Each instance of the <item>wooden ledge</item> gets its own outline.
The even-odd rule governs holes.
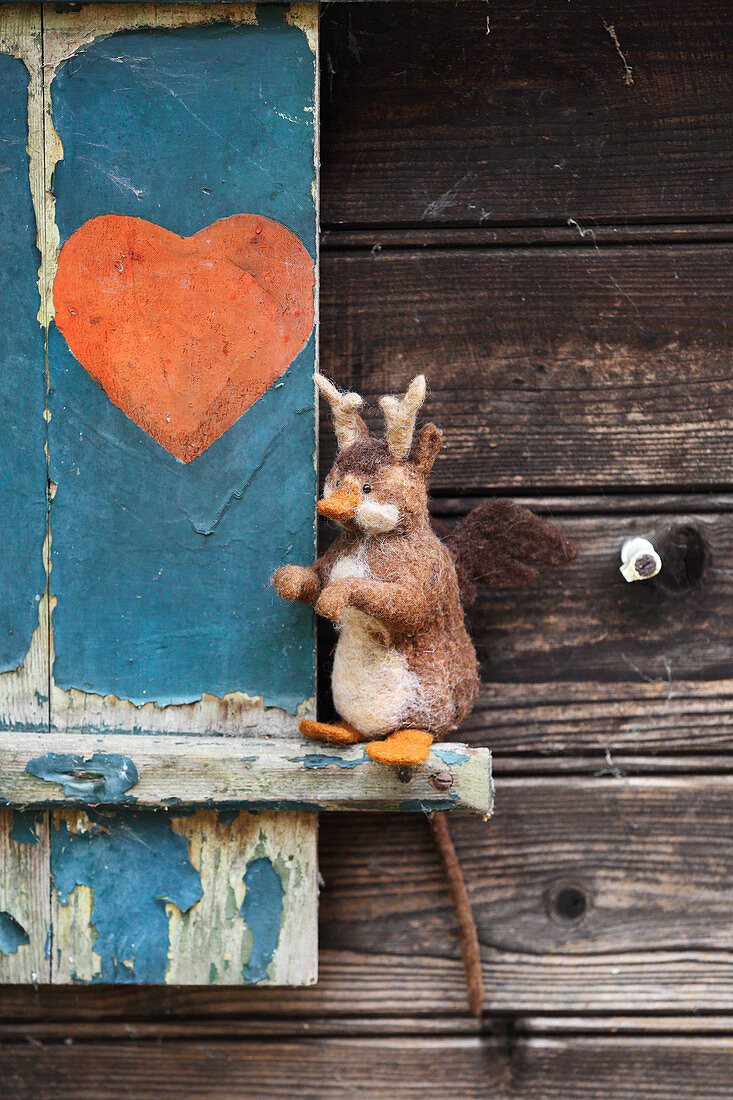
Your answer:
[[[125,805],[132,807],[187,807],[259,809],[308,809],[424,811],[463,809],[488,815],[493,807],[493,789],[490,750],[449,743],[436,744],[426,762],[407,771],[372,762],[361,745],[345,749],[297,740],[266,740],[217,737],[15,732],[0,733],[0,804],[22,807]]]

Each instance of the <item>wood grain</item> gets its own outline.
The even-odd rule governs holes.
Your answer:
[[[469,886],[484,956],[487,1007],[495,1011],[562,1010],[570,1004],[588,1012],[625,1005],[667,1011],[718,1010],[731,1001],[730,864],[733,853],[727,838],[726,809],[731,791],[728,779],[653,779],[625,780],[502,780],[497,783],[497,816],[487,825],[456,816],[450,823]],[[400,824],[400,844],[359,833],[359,839],[323,829],[320,860],[327,888],[321,903],[322,944],[330,950],[407,957],[422,961],[444,959],[448,942],[459,965],[447,894],[419,823]]]
[[[207,1100],[230,1100],[234,1096],[279,1098],[296,1094],[313,1098],[374,1097],[390,1100],[396,1096],[420,1100],[428,1090],[466,1100],[487,1094],[505,1096],[502,1088],[504,1065],[495,1040],[451,1037],[438,1039],[368,1039],[310,1040],[299,1043],[243,1043],[199,1042],[171,1043],[163,1047],[126,1043],[110,1047],[94,1044],[71,1048],[47,1047],[41,1055],[27,1047],[4,1048],[3,1055],[6,1100],[76,1100],[80,1096],[107,1098],[206,1096]]]
[[[481,665],[482,694],[461,735],[499,751],[556,752],[592,749],[619,751],[730,750],[730,637],[733,626],[726,620],[733,601],[729,565],[733,551],[733,526],[727,514],[680,513],[676,515],[653,513],[631,515],[561,515],[558,521],[564,533],[579,547],[578,559],[563,570],[548,570],[531,586],[513,589],[483,589],[468,614]],[[662,573],[651,581],[629,585],[619,574],[620,546],[626,537],[648,533],[663,558]]]
[[[47,814],[25,814],[8,809],[0,809],[0,983],[34,983],[50,981],[52,941],[48,893],[49,831]]]
[[[703,1096],[712,1100],[729,1100],[733,1076],[733,1041],[730,1036],[701,1039],[672,1036],[666,1038],[624,1037],[620,1039],[610,1035],[591,1039],[571,1036],[520,1039],[512,1055],[508,1096],[538,1100],[606,1100],[610,1096],[624,1100],[679,1097],[695,1100]]]
[[[47,1045],[39,1050],[27,1045],[5,1046],[3,1054],[7,1100],[75,1100],[80,1096],[110,1100],[148,1095],[159,1097],[202,1096],[216,1100],[239,1096],[271,1098],[297,1095],[306,1097],[421,1098],[430,1093],[469,1100],[552,1100],[606,1100],[610,1095],[626,1100],[643,1097],[728,1100],[733,1069],[733,1037],[710,1037],[518,1037],[510,1046],[499,1036],[382,1039],[377,1035],[370,1038],[309,1039],[298,1042],[168,1042],[162,1045],[126,1042],[113,1044]]]
[[[509,0],[499,6],[467,1],[448,9],[442,4],[329,4],[322,23],[323,138],[322,215],[325,223],[488,225],[506,222],[567,224],[571,218],[590,228],[598,221],[679,220],[728,218],[731,172],[729,113],[732,57],[717,5],[709,0],[672,0],[661,19],[654,0],[608,7],[595,2],[576,7],[561,0]],[[625,83],[625,67],[604,24],[613,26],[633,75],[633,86]]]
[[[725,488],[729,485],[733,397],[730,369],[729,295],[733,249],[726,245],[683,247],[567,248],[323,254],[321,265],[321,369],[344,387],[356,389],[374,406],[379,394],[402,390],[414,375],[424,371],[432,389],[423,411],[445,432],[445,443],[433,471],[433,488],[447,495],[481,489],[549,489],[637,491]],[[335,452],[331,429],[321,425],[321,466],[326,472]]]

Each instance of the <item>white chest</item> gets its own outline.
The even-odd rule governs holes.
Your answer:
[[[352,578],[367,579],[372,576],[363,548],[352,553],[341,555],[332,566],[329,576],[331,582],[343,579]]]
[[[334,658],[332,678],[332,691],[335,705],[340,715],[355,728],[367,736],[386,734],[400,727],[402,718],[413,701],[416,689],[415,678],[408,670],[404,656],[392,647],[387,630],[374,619],[348,607],[338,625],[340,635]],[[331,582],[349,578],[370,579],[372,574],[363,551],[339,557],[332,567],[329,578]]]

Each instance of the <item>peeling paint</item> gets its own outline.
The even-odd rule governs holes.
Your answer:
[[[12,825],[11,834],[13,842],[17,844],[25,844],[36,845],[40,842],[35,829],[41,818],[41,814],[37,812],[12,809]]]
[[[252,949],[249,960],[242,971],[245,982],[252,984],[260,982],[267,977],[267,969],[273,958],[279,938],[283,907],[283,888],[281,880],[269,858],[261,857],[250,862],[243,878],[247,893],[239,911],[252,935]]]
[[[245,972],[249,964],[254,972],[265,968],[267,984],[302,984],[314,981],[317,963],[316,937],[315,820],[288,813],[267,813],[256,816],[244,811],[237,814],[234,821],[222,821],[222,815],[212,811],[199,811],[193,815],[171,819],[174,831],[187,839],[191,862],[200,873],[204,895],[200,903],[184,914],[168,905],[169,946],[166,982],[170,984],[236,984],[249,980]],[[245,877],[253,862],[268,859],[282,886],[282,910],[278,928],[269,940],[266,928],[257,938],[257,909],[252,929],[241,914],[249,890]],[[256,880],[263,870],[252,872],[250,904],[263,895]],[[271,904],[277,904],[277,888],[270,874]],[[273,941],[275,945],[271,961],[258,959],[258,952],[266,956]]]
[[[432,754],[439,757],[446,765],[459,765],[467,762],[470,758],[467,753],[462,753],[446,746],[438,745],[434,745],[432,749]]]
[[[94,893],[90,917],[98,935],[92,951],[100,958],[100,970],[94,981],[161,983],[165,978],[169,938],[166,901],[185,913],[202,898],[201,878],[191,862],[186,839],[173,832],[167,819],[161,814],[128,811],[105,817],[90,814],[95,828],[90,832],[74,836],[63,819],[51,831],[51,863],[54,887],[61,905],[67,905],[76,886],[86,886]]]
[[[128,757],[113,753],[95,753],[86,759],[80,754],[65,754],[52,752],[28,761],[25,770],[30,774],[45,781],[62,785],[66,797],[73,797],[92,804],[130,802],[135,800],[130,796],[125,793],[137,784],[139,776],[134,762]]]
[[[399,804],[399,812],[417,812],[430,813],[443,810],[447,811],[454,808],[458,800],[457,796],[450,796],[440,799],[410,799],[402,800]]]
[[[313,696],[305,700],[297,707],[294,717],[282,708],[271,706],[265,709],[263,696],[249,696],[242,692],[231,692],[219,697],[203,691],[198,700],[187,704],[163,705],[153,701],[140,705],[129,699],[112,694],[104,695],[70,689],[65,691],[54,685],[52,689],[52,713],[54,728],[71,726],[80,733],[124,732],[133,734],[162,733],[209,736],[216,733],[241,737],[250,731],[279,737],[296,736],[300,717],[314,717],[315,703]],[[38,732],[45,732],[45,724]]]
[[[5,911],[0,911],[0,954],[7,955],[17,953],[19,947],[29,944],[30,939],[26,931],[12,915]]]
[[[233,809],[229,810],[223,810],[219,811],[218,816],[219,822],[223,825],[231,825],[237,820],[240,811],[237,809]]]
[[[0,525],[6,534],[0,566],[0,672],[12,672],[22,665],[30,646],[38,618],[38,607],[45,585],[42,550],[46,532],[46,489],[45,426],[42,416],[46,398],[44,339],[36,323],[38,258],[35,221],[29,177],[30,165],[27,143],[30,86],[35,83],[22,60],[0,52],[0,176],[3,182],[0,227],[0,300],[9,323],[0,327],[0,465],[4,490],[0,495]],[[32,57],[27,59],[28,68],[33,69]]]
[[[343,755],[330,755],[323,753],[313,753],[298,757],[287,758],[293,763],[304,763],[308,769],[322,769],[332,765],[339,768],[352,770],[362,764],[369,762],[366,753],[362,750],[362,755],[354,758]]]

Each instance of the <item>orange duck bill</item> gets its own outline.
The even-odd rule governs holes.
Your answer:
[[[345,487],[337,490],[328,497],[320,500],[318,504],[318,511],[322,516],[340,523],[353,519],[359,502],[360,495],[357,489]]]

